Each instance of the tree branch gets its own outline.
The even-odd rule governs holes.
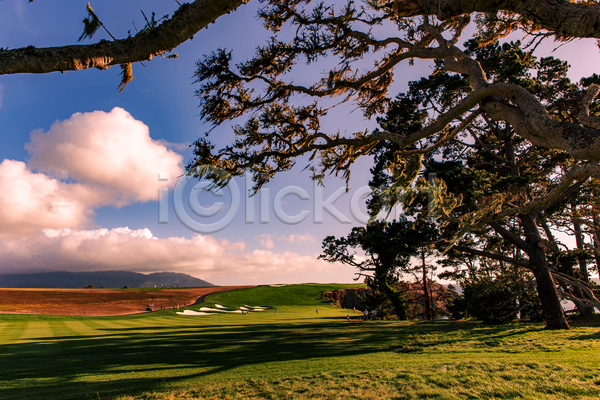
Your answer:
[[[500,11],[515,13],[543,28],[553,32],[558,36],[563,37],[568,36],[577,37],[600,38],[600,5],[590,4],[580,4],[568,1],[540,0],[482,0],[474,1],[452,0],[395,0],[392,4],[392,9],[397,15],[406,17],[426,14],[435,15],[441,20],[445,20],[457,16],[476,12],[493,13]]]
[[[234,10],[249,0],[197,0],[190,4],[185,4],[176,11],[171,18],[167,20],[157,27],[148,30],[144,30],[132,37],[109,42],[103,40],[95,44],[85,45],[77,45],[43,48],[39,49],[31,46],[25,48],[6,50],[0,50],[0,75],[22,73],[47,73],[57,71],[80,70],[90,68],[106,69],[115,65],[148,60],[171,50],[190,39],[199,31],[222,15]]]
[[[578,116],[579,121],[584,125],[596,129],[600,129],[600,118],[590,115],[589,105],[600,93],[600,85],[592,84],[588,89],[586,95],[583,97],[582,102],[581,109]]]
[[[510,263],[514,265],[528,269],[531,269],[531,266],[529,262],[525,260],[520,260],[499,254],[494,253],[475,249],[463,246],[458,245],[454,245],[453,248],[467,253],[480,256]]]
[[[511,243],[526,252],[530,252],[531,248],[529,244],[524,240],[517,235],[509,231],[497,222],[495,221],[491,221],[487,223],[501,236],[507,241]]]

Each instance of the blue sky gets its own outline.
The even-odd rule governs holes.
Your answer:
[[[321,224],[315,222],[314,189],[308,171],[301,172],[307,160],[300,160],[294,170],[277,177],[266,186],[271,198],[294,185],[306,192],[311,200],[303,200],[292,194],[283,198],[282,209],[291,216],[308,210],[308,218],[296,225],[279,221],[270,205],[269,223],[259,223],[260,195],[254,200],[256,222],[247,224],[243,204],[230,225],[210,234],[193,232],[180,223],[173,210],[171,197],[168,223],[158,223],[158,189],[167,187],[171,194],[183,167],[192,157],[188,146],[209,128],[200,122],[193,75],[197,59],[219,47],[233,48],[236,61],[251,55],[255,47],[269,37],[255,16],[259,4],[255,1],[220,19],[175,50],[178,59],[158,59],[134,66],[135,79],[118,95],[119,68],[37,75],[22,74],[0,77],[0,184],[3,193],[0,198],[0,273],[55,270],[89,271],[121,269],[143,272],[166,271],[184,272],[217,284],[241,284],[352,281],[354,270],[350,267],[328,264],[316,259],[325,235],[344,235],[359,222],[350,211],[351,196],[368,183],[370,160],[362,160],[355,166],[349,192],[333,204],[350,222],[341,223],[325,211]],[[82,30],[82,20],[86,15],[86,1],[41,1],[5,0],[0,2],[0,46],[14,48],[32,45],[40,47],[74,44]],[[144,24],[141,8],[148,16],[170,14],[178,7],[174,1],[106,1],[90,3],[98,16],[115,37],[120,38]],[[597,72],[598,52],[590,40],[567,45],[554,55],[572,60],[574,78]],[[333,110],[324,126],[330,130],[353,131],[376,127],[350,105]],[[403,67],[392,90],[404,90],[408,81],[430,72],[429,63],[419,61],[416,67]],[[219,147],[232,141],[231,124],[213,130],[211,140]],[[323,190],[325,200],[345,184],[342,179],[329,177]],[[221,199],[204,194],[200,201],[204,206],[216,201],[230,202],[227,194]],[[212,219],[192,218],[203,223],[219,220],[227,211],[227,206]],[[110,38],[101,29],[89,43]],[[241,179],[236,181],[243,195],[246,183]],[[168,181],[158,181],[158,174],[168,174]],[[542,50],[548,53],[553,47],[551,43]]]

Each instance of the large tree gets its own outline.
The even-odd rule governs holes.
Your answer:
[[[593,295],[588,279],[587,265],[584,261],[582,232],[576,232],[580,273],[576,273],[566,251],[557,251],[547,243],[556,243],[550,224],[556,229],[557,223],[549,224],[547,219],[558,220],[564,215],[573,222],[573,207],[577,192],[587,188],[588,179],[584,178],[570,184],[562,185],[564,172],[575,168],[581,164],[564,153],[535,146],[517,135],[513,126],[506,123],[499,123],[482,116],[424,159],[424,174],[433,173],[445,183],[444,188],[456,198],[461,197],[461,205],[442,211],[443,216],[449,223],[446,228],[457,250],[503,263],[509,263],[531,271],[535,277],[548,327],[568,327],[557,294],[575,300],[580,311],[585,310],[589,313],[600,304]],[[566,63],[551,57],[539,60],[521,49],[520,43],[494,44],[479,48],[475,42],[469,42],[466,50],[484,67],[493,81],[515,83],[525,88],[550,110],[557,120],[571,120],[580,88],[566,77],[568,67]],[[381,128],[408,135],[419,129],[426,108],[443,111],[452,106],[452,102],[468,90],[467,82],[460,76],[440,73],[410,84],[410,91],[399,96],[386,116],[380,119]],[[373,184],[392,186],[396,180],[393,165],[400,149],[395,144],[383,142],[374,149],[376,156]],[[590,196],[580,197],[583,204],[591,203]],[[559,294],[556,289],[556,280],[560,283]],[[574,231],[580,230],[578,219]],[[580,85],[590,84],[585,78]]]
[[[200,99],[201,116],[217,125],[249,113],[248,122],[236,129],[240,139],[234,144],[214,154],[209,152],[210,144],[203,139],[197,143],[199,162],[220,164],[236,176],[250,169],[263,176],[291,168],[293,158],[303,154],[320,155],[319,173],[324,171],[347,172],[355,159],[367,153],[378,141],[387,140],[405,148],[430,137],[437,143],[443,142],[457,133],[456,124],[466,126],[482,113],[494,121],[505,121],[513,126],[519,135],[535,145],[564,151],[576,159],[593,161],[570,172],[565,179],[572,180],[587,175],[600,173],[600,167],[594,162],[600,160],[600,120],[589,108],[600,91],[600,86],[592,84],[588,91],[579,93],[577,116],[574,121],[560,121],[554,118],[544,105],[524,87],[510,82],[493,82],[479,62],[456,46],[472,17],[478,21],[480,40],[489,41],[521,27],[544,38],[555,33],[553,23],[546,28],[538,20],[503,12],[472,16],[468,14],[450,15],[440,11],[439,17],[427,7],[416,8],[408,14],[423,13],[416,17],[400,17],[419,2],[367,2],[362,8],[351,1],[341,8],[320,3],[310,10],[305,0],[267,2],[261,13],[265,26],[276,33],[266,45],[258,47],[253,59],[233,65],[231,51],[219,50],[199,62],[197,77],[202,84],[197,93]],[[354,100],[368,117],[387,110],[391,101],[387,91],[400,64],[416,59],[440,60],[437,70],[467,76],[470,89],[444,113],[431,112],[421,129],[408,136],[399,136],[396,132],[382,131],[371,133],[359,132],[349,135],[322,131],[320,121],[330,105],[319,100],[339,96]],[[324,73],[321,79],[306,85],[296,84],[290,74],[298,63],[315,61],[327,56],[339,57],[338,65]],[[565,6],[596,15],[599,6],[560,2]],[[540,2],[533,10],[546,7],[561,16],[567,9],[549,6],[555,2]],[[276,34],[291,26],[296,33],[291,40],[280,39]],[[465,4],[470,2],[436,2],[435,9],[444,4]],[[364,58],[374,59],[374,66],[366,69]],[[566,39],[566,28],[560,26],[560,39]],[[499,2],[506,7],[522,2]],[[591,36],[592,32],[580,33],[576,37]],[[384,35],[392,29],[396,29],[396,35]]]
[[[462,220],[463,233],[477,225],[488,224],[503,238],[527,253],[529,261],[517,260],[535,274],[548,328],[567,328],[536,222],[537,215],[568,191],[572,191],[591,176],[600,176],[600,121],[596,97],[600,91],[597,76],[575,85],[553,76],[563,66],[550,60],[540,67],[547,82],[542,85],[523,75],[531,54],[521,51],[521,60],[500,71],[490,52],[473,50],[519,28],[536,35],[531,44],[534,48],[537,39],[553,35],[565,40],[564,25],[540,26],[540,19],[503,12],[475,16],[479,27],[477,39],[466,50],[456,46],[471,16],[467,14],[449,14],[450,6],[460,2],[436,2],[437,12],[415,2],[367,2],[363,8],[349,1],[343,8],[321,4],[309,10],[306,1],[268,2],[261,14],[267,27],[277,33],[290,24],[295,30],[294,38],[284,41],[275,36],[264,46],[258,48],[254,58],[233,66],[231,52],[219,50],[199,62],[197,76],[202,85],[197,92],[203,117],[216,125],[249,114],[247,122],[235,128],[237,139],[233,144],[215,152],[209,141],[203,138],[196,143],[196,158],[189,167],[208,164],[219,166],[234,176],[250,170],[261,177],[255,185],[260,186],[276,173],[290,169],[299,155],[310,154],[315,178],[319,179],[329,172],[349,174],[351,166],[358,157],[370,154],[382,144],[388,148],[387,169],[393,171],[391,187],[398,189],[410,186],[422,168],[423,157],[445,147],[459,135],[485,124],[493,131],[506,129],[528,148],[546,150],[552,157],[545,173],[554,175],[541,186],[531,186],[537,192],[526,201],[513,202],[501,192],[495,204],[482,204],[471,221]],[[404,104],[401,112],[413,114],[402,124],[388,124],[375,131],[346,134],[321,131],[321,119],[329,109],[320,100],[336,96],[355,101],[368,118],[390,110],[394,105],[387,92],[395,70],[403,60],[434,59],[438,84],[458,85],[451,95],[434,102],[424,95],[421,103]],[[340,57],[338,65],[325,73],[321,79],[309,85],[295,84],[289,74],[300,61],[312,62],[329,55]],[[524,236],[520,239],[507,230],[502,221],[508,218],[518,219]],[[511,149],[505,149],[506,169],[512,169],[513,179],[524,181],[518,165],[509,166]],[[569,10],[594,10],[596,6],[565,3]],[[363,70],[365,57],[375,58],[374,67]],[[396,28],[397,36],[382,36],[379,32],[388,32]],[[485,144],[485,134],[474,138]],[[450,198],[444,206],[457,207]],[[402,17],[412,6],[411,17]],[[545,2],[538,2],[542,8],[550,6]],[[559,6],[554,12],[567,12]],[[570,279],[557,274],[556,279]],[[564,89],[554,84],[567,84]]]

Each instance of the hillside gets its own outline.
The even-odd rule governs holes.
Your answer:
[[[122,288],[126,286],[133,288],[161,287],[161,285],[165,287],[199,287],[214,286],[213,284],[186,274],[169,272],[145,274],[127,271],[99,271],[97,272],[54,272],[19,274],[8,274],[0,275],[0,287],[7,288],[83,288],[92,284],[96,288]]]

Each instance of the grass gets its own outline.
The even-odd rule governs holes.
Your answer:
[[[177,315],[174,309],[128,317],[82,317],[15,315],[0,315],[0,399],[7,399],[190,399],[234,399],[257,398],[284,399],[384,398],[405,399],[433,398],[438,399],[562,399],[566,398],[591,399],[600,398],[600,327],[580,326],[568,331],[545,331],[540,324],[515,324],[503,326],[486,326],[474,321],[399,322],[359,321],[360,314],[334,308],[320,300],[319,293],[349,285],[292,285],[280,287],[265,286],[210,295],[204,305],[223,304],[234,308],[242,305],[269,306],[278,309],[244,315],[236,314],[193,317]],[[345,321],[347,313],[355,319],[351,322]]]

